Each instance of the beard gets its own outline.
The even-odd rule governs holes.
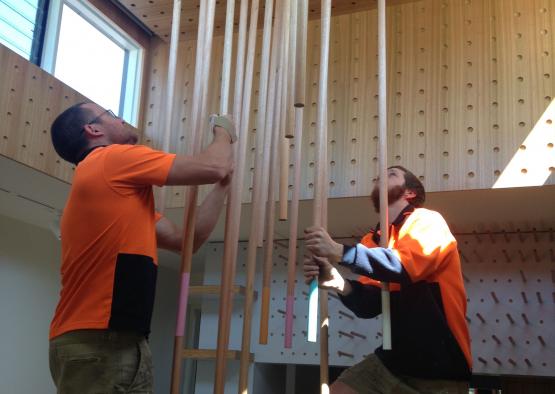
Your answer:
[[[394,203],[398,200],[404,195],[406,188],[398,185],[393,187],[388,190],[388,204]],[[371,198],[375,209],[375,212],[380,213],[380,209],[379,186],[375,186],[371,194]]]

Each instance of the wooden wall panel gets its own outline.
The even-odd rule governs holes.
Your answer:
[[[513,171],[507,164],[525,148],[521,146],[541,117],[544,131],[534,141],[546,159],[541,163],[517,174],[524,181],[532,178],[532,171],[542,171],[544,184],[555,183],[552,174],[555,166],[553,115],[546,111],[555,93],[555,79],[553,75],[555,4],[548,0],[527,1],[523,0],[422,0],[388,6],[388,47],[389,163],[402,165],[412,170],[424,183],[428,191],[437,191],[492,188],[503,173]],[[330,197],[346,197],[367,195],[371,192],[377,169],[377,66],[376,11],[370,10],[332,18],[329,89],[329,165]],[[317,102],[319,58],[319,20],[309,22],[308,39],[305,123],[303,138],[302,198],[312,198],[314,170],[314,136]],[[173,122],[180,128],[175,150],[181,152],[187,138],[187,114],[193,77],[194,41],[182,41],[180,48],[178,95]],[[147,139],[155,139],[161,105],[161,89],[167,62],[166,43],[157,44],[158,55],[154,60],[157,72],[151,74],[149,105],[145,129]],[[211,89],[211,110],[217,111],[218,84],[221,38],[217,36],[213,67],[214,83]],[[244,201],[250,200],[248,176],[244,191]],[[535,157],[523,157],[523,168]],[[175,199],[169,206],[179,205],[182,201]],[[251,124],[257,111],[254,104]]]
[[[51,143],[50,132],[50,126],[56,116],[66,108],[76,103],[87,100],[86,98],[41,69],[0,44],[0,63],[2,71],[0,75],[0,154],[67,182],[71,181],[73,170],[71,165],[58,157]]]

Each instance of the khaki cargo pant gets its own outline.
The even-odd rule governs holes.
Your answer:
[[[147,342],[144,336],[135,333],[104,330],[77,330],[62,335],[51,340],[49,348],[49,359],[51,375],[57,388],[57,394],[107,394],[118,393],[149,394],[153,393],[152,365],[152,356]]]
[[[337,381],[347,385],[360,394],[468,394],[469,390],[468,382],[464,382],[448,380],[435,380],[419,379],[407,377],[398,377],[394,375],[387,369],[376,355],[372,354],[359,363],[346,370],[338,377]]]

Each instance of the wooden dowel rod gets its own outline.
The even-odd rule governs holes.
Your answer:
[[[279,188],[279,220],[283,221],[287,220],[289,185],[289,150],[290,140],[286,138],[287,134],[289,106],[289,94],[288,89],[290,88],[289,79],[289,59],[290,47],[291,5],[291,0],[284,0],[282,34],[282,51],[280,71],[282,84],[283,84],[281,97],[280,136],[280,165]]]
[[[257,128],[264,124],[266,142],[265,140],[264,146],[261,178],[265,180],[269,179],[270,163],[270,158],[272,143],[276,109],[278,101],[276,96],[277,84],[277,70],[280,59],[280,55],[279,51],[280,47],[280,18],[282,2],[277,0],[275,8],[275,19],[271,42],[271,57],[266,55],[266,59],[271,58],[268,74],[269,78],[266,103],[265,119],[261,120],[257,123]],[[259,216],[258,228],[260,229],[257,236],[257,243],[258,247],[262,247],[265,232],[266,214],[265,210],[268,197],[268,187],[262,188],[262,203],[260,209],[262,212]],[[259,106],[258,114],[262,113],[262,108]],[[264,92],[260,91],[259,96]]]
[[[264,160],[263,154],[266,132],[264,125],[265,120],[269,64],[273,7],[274,0],[265,0],[264,24],[262,42],[262,53],[260,73],[257,121],[255,167],[252,199],[253,213],[250,220],[250,233],[247,251],[245,296],[240,363],[238,394],[247,394],[250,362],[250,350],[252,326],[252,309],[254,298],[254,283],[256,271],[257,251],[260,217],[263,213],[262,188],[264,183],[262,179],[262,167]]]
[[[354,316],[343,311],[339,310],[338,313],[343,316],[349,319],[354,320]]]
[[[339,357],[345,357],[354,358],[354,355],[350,353],[348,353],[341,351],[339,351],[337,352]]]
[[[526,296],[525,292],[521,292],[521,295],[524,303],[527,304],[528,302],[527,296]]]
[[[321,0],[321,44],[318,102],[316,126],[317,127],[316,140],[317,157],[315,177],[314,216],[314,225],[327,228],[327,204],[328,188],[327,163],[327,118],[328,84],[329,57],[331,14],[331,0]],[[329,326],[328,303],[328,295],[326,290],[320,290],[319,298],[320,316],[320,393],[329,393],[329,351],[328,338]],[[312,281],[317,283],[317,277]]]
[[[208,76],[210,72],[214,12],[215,8],[215,0],[209,0],[201,3],[199,12],[198,37],[196,54],[195,75],[195,81],[192,111],[192,136],[188,151],[192,155],[197,154],[201,149],[203,119],[207,119],[206,109]],[[189,285],[189,279],[191,271],[196,217],[196,211],[198,192],[198,186],[187,187],[183,228],[184,232],[181,259],[181,281],[178,304],[178,312],[176,322],[176,334],[174,342],[174,352],[172,369],[171,394],[178,394],[181,390],[180,386],[183,342]]]
[[[499,303],[499,299],[497,297],[495,292],[493,291],[490,293],[493,299],[496,304]]]
[[[323,226],[323,215],[325,202],[324,199],[324,189],[327,185],[326,172],[326,161],[327,137],[326,133],[327,89],[329,46],[329,26],[330,22],[327,8],[331,8],[331,1],[321,0],[321,45],[318,100],[315,141],[316,139],[316,163],[314,179],[314,197],[313,214],[314,226]],[[311,282],[309,294],[308,335],[308,342],[314,342],[317,340],[319,295],[317,283],[317,277]],[[321,360],[323,356],[321,353]]]
[[[358,337],[362,339],[366,339],[367,337],[368,336],[352,331],[351,330],[351,334],[354,336]]]
[[[237,130],[239,130],[241,126],[241,112],[243,92],[244,70],[246,46],[246,36],[248,17],[248,0],[241,0],[240,7],[240,16],[237,43],[236,66],[235,71],[234,88],[233,111],[233,116]],[[236,151],[238,148],[238,143],[236,146]]]
[[[229,97],[231,69],[231,63],[233,44],[234,17],[235,7],[235,1],[228,1],[226,7],[226,20],[224,38],[224,44],[222,60],[222,77],[220,97],[220,114],[228,114],[229,108]]]
[[[169,152],[170,146],[171,127],[176,77],[176,69],[180,28],[181,0],[174,0],[173,7],[169,54],[168,67],[168,73],[166,87],[166,94],[165,109],[162,136],[161,150],[165,152]],[[159,190],[157,204],[157,209],[159,213],[163,214],[166,206],[166,200],[167,188],[163,187]]]
[[[291,205],[289,233],[290,237],[289,241],[288,270],[286,308],[285,343],[285,348],[291,348],[292,344],[294,303],[295,279],[296,275],[297,253],[298,217],[300,194],[301,167],[302,149],[302,136],[303,114],[304,111],[302,107],[299,108],[295,107],[295,148],[293,189]]]
[[[379,98],[378,102],[379,124],[379,151],[378,155],[379,159],[380,191],[380,218],[381,228],[380,247],[387,248],[389,239],[388,228],[388,194],[387,171],[387,88],[386,19],[386,7],[385,0],[378,0],[378,92]],[[389,287],[387,283],[382,283],[382,291],[381,295],[382,301],[383,343],[383,350],[391,350],[391,325]]]
[[[524,360],[528,367],[532,367],[532,364],[528,358],[525,358]]]
[[[236,169],[233,176],[226,215],[226,225],[224,239],[224,257],[223,262],[221,296],[218,332],[218,345],[216,355],[216,368],[215,393],[223,394],[225,386],[226,353],[228,348],[233,295],[232,288],[234,283],[239,235],[239,229],[241,213],[242,192],[248,137],[249,119],[255,56],[259,0],[252,0],[251,6],[248,42],[248,50],[244,75],[244,81],[236,81],[236,86],[244,82],[240,119],[245,120],[240,123],[238,142],[238,151]]]
[[[295,137],[295,113],[294,108],[295,91],[296,87],[295,86],[297,79],[296,73],[297,59],[297,42],[298,20],[298,2],[293,0],[290,6],[290,24],[288,40],[289,40],[289,52],[287,78],[288,87],[287,92],[287,111],[286,109],[287,116],[285,132],[285,137],[291,139]]]
[[[352,333],[348,333],[344,331],[340,330],[338,332],[339,336],[344,336],[348,337],[352,339],[354,339],[354,337]]]
[[[275,191],[278,161],[279,155],[279,128],[272,128],[267,125],[267,134],[271,133],[271,149],[269,159],[270,164],[268,180],[266,208],[266,239],[264,247],[264,255],[262,279],[262,294],[260,320],[259,344],[267,344],[268,340],[269,320],[269,311],[271,284],[271,277],[273,258],[273,246],[275,219]],[[277,25],[272,46],[272,49],[276,49],[275,54],[280,58],[282,46],[278,45],[281,38],[281,26],[283,15],[283,2],[277,2],[276,13]],[[279,103],[279,99],[282,93],[282,76],[277,68],[270,71],[277,74],[277,87],[275,90],[275,104]],[[281,109],[278,104],[273,113],[273,123],[278,125],[281,114]],[[272,64],[278,65],[272,57]]]
[[[296,78],[294,103],[295,107],[305,107],[306,73],[306,62],[307,40],[308,12],[308,0],[297,0],[298,14],[298,27],[297,32],[298,44],[296,47],[297,52],[296,59],[296,68],[295,72]]]

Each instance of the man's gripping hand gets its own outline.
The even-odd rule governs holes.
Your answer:
[[[237,137],[235,124],[232,118],[228,115],[223,115],[211,114],[209,120],[209,122],[215,133],[218,127],[226,130],[229,135],[231,144],[237,141]]]
[[[305,245],[307,248],[313,255],[326,258],[333,264],[340,262],[343,256],[343,245],[339,244],[332,240],[327,231],[320,227],[313,226],[305,229]]]

